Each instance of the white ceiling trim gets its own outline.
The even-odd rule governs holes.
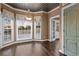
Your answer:
[[[50,13],[60,8],[60,6],[57,6],[57,7],[48,12],[49,13]]]
[[[14,10],[15,11],[27,12],[29,11],[26,10],[18,9],[11,6],[7,4],[4,3],[2,4]],[[30,10],[30,13],[36,13],[34,14],[39,13],[50,13],[60,8],[60,6],[57,6],[57,7],[48,12],[44,11],[43,11],[31,12]]]

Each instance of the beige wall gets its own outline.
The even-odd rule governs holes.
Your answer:
[[[63,51],[63,47],[62,40],[62,26],[61,28],[62,24],[61,13],[61,11],[62,7],[60,3],[59,8],[57,7],[58,8],[54,9],[54,11],[49,12],[48,15],[48,26],[49,30],[48,28],[48,34],[49,36],[48,37],[50,38],[50,18],[57,15],[60,15],[59,19],[60,21],[60,31],[59,36],[60,34],[59,38],[60,36],[59,40],[59,44],[60,42],[59,47],[60,47],[59,50]]]
[[[1,3],[0,5],[0,12],[1,10]]]
[[[60,4],[59,8],[52,10],[54,11],[48,12],[31,12],[30,14],[32,18],[33,24],[34,22],[34,16],[41,16],[42,18],[41,22],[42,24],[42,28],[41,26],[42,33],[41,31],[42,35],[42,37],[41,35],[42,39],[49,39],[50,35],[50,30],[49,32],[50,28],[50,21],[49,21],[51,17],[58,15],[60,15],[60,50],[62,47],[62,43],[61,45],[62,41],[61,39],[62,35],[61,30],[61,24],[62,26],[61,21],[61,6]],[[2,7],[2,9],[6,9],[12,12],[14,12],[15,16],[15,21],[16,19],[16,14],[19,14],[28,15],[28,13],[24,11],[18,10],[13,9],[15,8],[11,8],[5,5],[1,4],[0,7],[0,11]],[[34,39],[34,32],[33,32],[32,36],[33,36],[32,38]],[[33,26],[33,31],[34,31],[34,27]],[[34,25],[35,24],[31,25],[34,26]],[[15,34],[16,36],[16,31]],[[16,26],[15,27],[16,29]]]
[[[49,39],[50,37],[50,18],[55,16],[60,15],[60,6],[59,6],[57,7],[56,8],[56,9],[51,11],[51,12],[48,13],[48,26],[49,30],[48,28]]]
[[[48,13],[48,16],[49,18],[60,14],[60,10],[59,6],[57,7],[55,7],[57,8]]]
[[[35,13],[33,12],[30,13],[31,16],[34,23],[34,16],[41,16],[42,17],[41,23],[42,23],[42,28],[41,28],[42,32],[41,33],[42,33],[42,39],[49,39],[50,36],[50,31],[49,30],[50,30],[50,25],[49,26],[50,22],[49,21],[51,17],[56,16],[56,15],[60,15],[60,8],[57,8],[56,10],[46,13],[45,12],[40,12],[40,13],[36,12]],[[2,9],[7,9],[8,10],[15,13],[15,16],[16,14],[23,14],[23,15],[28,15],[28,13],[27,12],[21,11],[20,10],[15,10],[15,9],[10,8],[10,7],[6,6],[6,5],[2,4]],[[33,33],[34,34],[34,32]],[[33,28],[34,29],[34,28]],[[34,30],[33,31],[34,31]],[[33,36],[34,36],[34,35]]]
[[[48,14],[43,13],[42,18],[42,34],[43,38],[42,36],[43,39],[48,39]]]
[[[41,16],[42,17],[41,22],[41,35],[42,39],[48,39],[48,14],[43,12],[41,13],[34,13],[33,16]]]

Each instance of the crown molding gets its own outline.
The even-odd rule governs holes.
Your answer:
[[[14,10],[15,11],[27,12],[29,12],[27,10],[23,10],[21,9],[15,8],[7,4],[3,3],[2,4]],[[40,11],[34,12],[30,11],[30,13],[36,13],[34,14],[39,13],[49,13],[44,11]]]
[[[50,13],[60,8],[60,6],[57,6],[57,7],[48,12],[49,13]]]
[[[34,12],[30,11],[30,13],[36,14],[37,13],[50,13],[60,8],[60,6],[57,6],[57,7],[53,9],[48,12],[44,11],[40,11]],[[7,4],[3,3],[2,4],[14,10],[15,11],[26,12],[27,13],[29,11],[26,10],[18,9],[11,6]]]

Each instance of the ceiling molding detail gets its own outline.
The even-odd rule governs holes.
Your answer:
[[[30,9],[30,11],[35,12],[43,11],[48,12],[58,6],[59,6],[59,3],[5,3],[15,8],[19,9],[26,10]]]
[[[27,12],[28,12],[28,10],[24,10],[16,8],[13,7],[7,4],[4,3],[2,4],[14,10],[15,11]],[[30,13],[35,13],[33,14],[40,13],[50,13],[55,10],[59,8],[61,6],[58,6],[48,12],[44,11],[40,11],[34,12],[30,11]]]

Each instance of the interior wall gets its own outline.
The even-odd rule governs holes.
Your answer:
[[[42,38],[47,40],[48,38],[48,14],[43,13],[42,18],[42,34],[43,32],[42,36],[44,36]]]
[[[1,3],[0,5],[0,12],[1,10]]]
[[[59,15],[60,26],[59,29],[60,27],[59,32],[59,38],[60,36],[59,40],[59,44],[60,42],[59,46],[59,50],[64,51],[62,50],[63,48],[62,44],[63,46],[62,42],[63,44],[62,39],[62,24],[61,19],[62,21],[61,16],[61,4],[58,6],[50,12],[48,14],[48,29],[49,27],[48,32],[48,36],[49,34],[48,38],[50,39],[50,18],[55,16]]]
[[[42,17],[42,21],[41,22],[42,23],[42,27],[41,30],[43,31],[41,33],[42,34],[41,37],[42,37],[42,39],[49,39],[50,36],[50,31],[49,30],[51,29],[49,27],[51,26],[49,25],[49,21],[51,17],[56,16],[56,15],[60,15],[60,8],[57,8],[57,9],[51,12],[45,13],[45,12],[35,12],[36,13],[33,12],[29,14],[32,16],[32,21],[34,22],[34,16],[41,16]],[[2,8],[6,9],[12,12],[14,12],[16,16],[16,14],[28,15],[28,13],[22,10],[19,10],[19,9],[9,8],[9,7],[3,4],[2,4]],[[33,35],[33,36],[35,36]],[[16,17],[15,17],[16,18]],[[33,30],[34,31],[34,30]],[[34,34],[34,33],[33,33]]]
[[[57,8],[51,10],[48,14],[48,17],[51,18],[52,17],[60,14],[60,6],[55,7]]]
[[[58,7],[60,6],[56,7],[56,9],[51,11],[51,12],[48,13],[48,24],[49,30],[48,28],[49,39],[50,37],[50,18],[55,16],[60,15],[60,7]]]
[[[41,34],[42,40],[48,39],[48,14],[43,12],[41,13],[34,13],[33,16],[41,16],[42,17],[41,22]]]
[[[32,23],[34,23],[34,16],[41,16],[42,17],[41,24],[42,22],[41,31],[42,29],[41,34],[42,34],[41,37],[43,40],[46,39],[48,39],[48,14],[44,12],[31,12],[30,14],[32,18]],[[16,14],[26,15],[27,17],[28,13],[29,12],[22,10],[13,8],[13,7],[5,5],[6,4],[1,4],[2,7],[0,8],[5,9],[9,11],[14,13],[15,20],[16,22]],[[34,33],[33,31],[32,38],[33,40],[34,38]],[[14,28],[16,29],[16,26],[14,24]],[[16,34],[17,33],[14,33],[14,37]],[[33,30],[34,32],[34,27]],[[32,26],[34,26],[33,24]],[[16,31],[17,30],[15,30],[15,31]]]
[[[62,43],[61,36],[62,38],[61,31],[61,6],[58,6],[57,9],[56,9],[52,11],[47,13],[48,12],[31,12],[30,14],[32,18],[33,25],[32,26],[34,26],[34,21],[34,16],[41,16],[42,18],[41,22],[42,24],[41,31],[42,29],[41,36],[43,40],[48,39],[49,41],[50,35],[50,18],[57,15],[60,15],[60,49],[62,49]],[[16,14],[26,15],[27,17],[28,13],[26,11],[13,8],[14,7],[9,7],[3,4],[0,4],[0,12],[2,7],[2,9],[6,9],[14,13],[15,21],[16,19]],[[32,40],[33,38],[34,40],[34,27],[33,28]],[[15,30],[13,31],[16,31],[16,27],[14,24]],[[14,34],[15,36],[16,37],[16,32]],[[15,37],[15,40],[17,39]],[[59,7],[59,8],[58,9],[58,7]]]

